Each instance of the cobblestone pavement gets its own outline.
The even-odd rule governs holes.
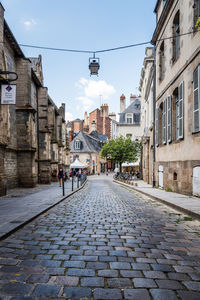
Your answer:
[[[110,179],[101,177],[89,180],[85,188],[75,194],[6,239],[0,242],[0,299],[24,300],[41,299],[122,299],[145,300],[149,299],[160,300],[173,300],[177,299],[188,300],[200,300],[200,241],[199,222],[191,219],[134,191],[130,191],[118,185],[112,183]]]

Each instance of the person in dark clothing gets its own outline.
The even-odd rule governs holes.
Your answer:
[[[62,166],[60,166],[58,172],[57,176],[58,174],[58,176],[60,187],[62,186],[62,182],[64,177],[64,170],[63,172]]]

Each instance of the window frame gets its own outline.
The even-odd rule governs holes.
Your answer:
[[[167,98],[167,139],[168,143],[171,143],[172,141],[172,97],[170,94]]]
[[[173,30],[172,35],[173,35],[172,42],[173,51],[172,52],[172,60],[173,62],[177,61],[180,56],[180,11],[178,10],[175,15],[173,21],[172,32]]]
[[[193,132],[195,133],[200,131],[200,63],[194,71],[193,74]],[[197,112],[199,122],[197,130],[195,127],[195,115]],[[195,93],[197,90],[197,94],[198,100],[197,99],[198,104],[198,108],[196,110],[195,107]],[[197,88],[195,88],[195,77],[194,79],[195,73],[197,70]]]
[[[75,140],[74,145],[74,149],[76,150],[80,150],[81,148],[81,141],[79,140]]]
[[[126,113],[126,123],[129,124],[133,124],[133,113]],[[132,122],[128,122],[128,119],[132,120],[130,121]],[[128,117],[128,115],[129,115],[129,116]]]
[[[178,89],[178,95],[176,99],[176,140],[179,140],[184,138],[184,81],[182,81],[179,86]],[[182,133],[181,130],[181,125],[182,127]],[[182,92],[181,90],[182,88]]]
[[[166,144],[167,142],[167,100],[166,98],[163,102],[162,118],[162,144]]]
[[[165,45],[163,40],[162,42],[159,49],[159,68],[160,69],[159,72],[160,70],[159,78],[161,82],[164,78],[165,76]]]

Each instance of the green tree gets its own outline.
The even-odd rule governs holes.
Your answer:
[[[101,153],[101,157],[104,158],[110,158],[114,161],[119,163],[120,167],[120,173],[122,169],[122,163],[127,162],[136,162],[141,152],[141,143],[136,141],[132,141],[130,138],[126,138],[126,139],[121,136],[115,140],[111,140],[106,144],[102,147]]]
[[[200,34],[200,19],[199,17],[195,25],[195,26]]]

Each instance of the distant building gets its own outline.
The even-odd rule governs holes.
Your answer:
[[[77,134],[71,142],[70,145],[70,153],[71,163],[76,159],[74,158],[78,158],[80,162],[81,162],[88,165],[88,170],[90,174],[96,174],[102,172],[106,170],[106,161],[100,157],[100,152],[103,145],[106,141],[107,140],[107,136],[106,135],[102,135],[97,133],[96,130],[94,130],[89,134],[81,131]],[[95,123],[93,123],[92,129],[96,129],[94,127]]]
[[[118,136],[122,136],[125,138],[130,137],[131,141],[132,140],[140,141],[143,134],[143,126],[141,122],[141,101],[140,96],[132,95],[131,93],[130,98],[130,103],[128,107],[126,109],[126,99],[124,95],[122,94],[120,98],[120,108],[119,121],[117,126],[118,128]]]
[[[153,47],[147,47],[145,51],[145,56],[141,73],[139,89],[141,93],[141,101],[142,105],[141,110],[141,116],[144,129],[142,139],[142,172],[143,180],[148,183],[152,185],[153,175],[153,118],[153,81],[154,71],[153,66],[154,62],[153,53]]]
[[[93,131],[92,130],[92,123],[95,122],[97,131],[100,134],[108,135],[107,136],[109,140],[111,137],[111,119],[109,116],[109,108],[107,104],[102,104],[99,110],[98,108],[89,113],[89,132]]]

